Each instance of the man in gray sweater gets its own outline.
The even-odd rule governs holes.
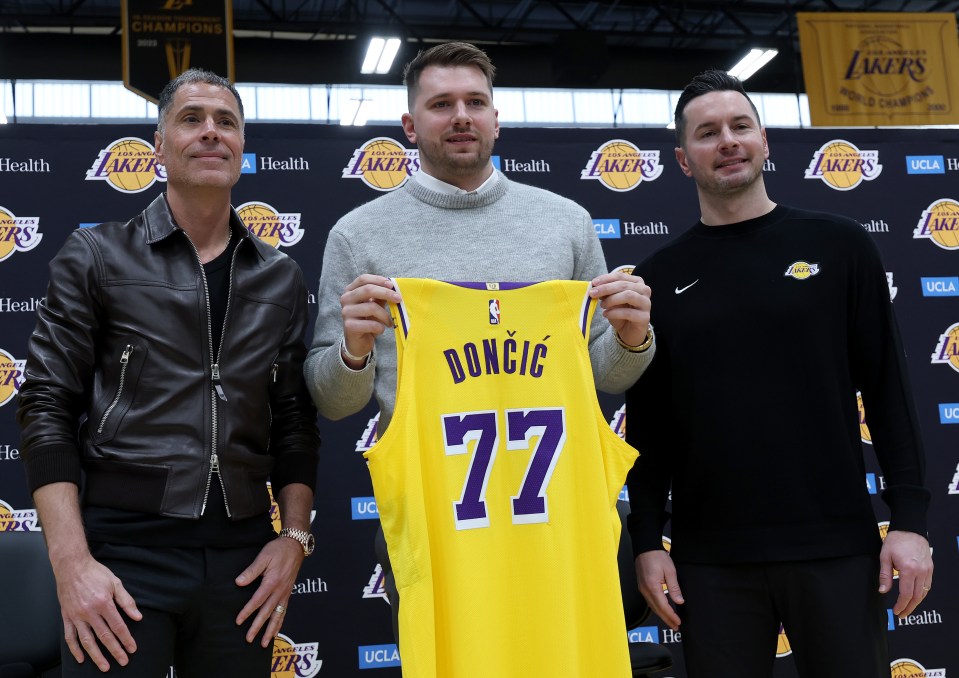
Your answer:
[[[380,407],[379,436],[386,430],[394,409],[397,374],[395,342],[387,302],[401,300],[388,278],[415,277],[454,281],[491,281],[592,280],[591,295],[598,300],[601,312],[594,315],[589,346],[595,382],[602,391],[621,393],[639,378],[656,350],[649,320],[651,291],[640,278],[621,272],[607,274],[603,253],[589,214],[574,202],[544,190],[513,182],[493,168],[490,155],[500,130],[492,99],[493,66],[484,52],[466,43],[447,43],[422,52],[405,68],[404,81],[408,88],[409,112],[401,119],[407,138],[419,148],[420,170],[403,187],[356,208],[340,220],[329,234],[320,278],[318,315],[312,346],[305,364],[306,381],[321,415],[336,420],[361,410],[374,394]],[[395,618],[396,596],[390,592]]]

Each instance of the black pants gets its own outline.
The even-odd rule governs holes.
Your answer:
[[[886,640],[887,615],[878,588],[879,561],[875,556],[850,557],[796,562],[720,566],[677,563],[677,574],[686,604],[677,607],[681,620],[682,643],[688,678],[768,678],[773,673],[780,623],[784,626],[800,678],[887,678],[891,675]]]
[[[270,678],[273,643],[262,649],[260,634],[251,645],[244,639],[250,623],[238,627],[234,619],[256,590],[259,580],[241,588],[234,583],[235,577],[253,562],[261,547],[221,549],[187,548],[153,548],[125,545],[92,543],[92,555],[117,576],[134,599],[144,618],[137,622],[124,617],[137,646],[126,667],[120,667],[105,648],[100,648],[111,664],[108,674],[142,678],[162,678],[174,664],[178,678],[209,678],[213,676],[228,676],[232,678]],[[89,658],[79,665],[63,643],[62,678],[86,678],[103,675]]]

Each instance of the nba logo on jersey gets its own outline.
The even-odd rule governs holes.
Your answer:
[[[496,325],[500,324],[500,303],[499,299],[489,299],[489,325]]]

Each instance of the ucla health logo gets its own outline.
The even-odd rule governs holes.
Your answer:
[[[659,626],[641,626],[628,631],[628,641],[631,643],[659,643]]]
[[[854,189],[864,181],[871,181],[880,175],[883,166],[879,163],[878,150],[860,150],[853,143],[837,138],[826,143],[815,153],[804,175],[805,179],[820,179],[827,185],[835,190],[846,191]]]
[[[0,261],[4,261],[16,252],[26,252],[36,247],[42,239],[42,235],[39,231],[39,217],[18,217],[10,210],[0,205]]]
[[[609,189],[618,192],[625,192],[633,189],[644,181],[655,181],[661,174],[664,168],[660,163],[660,152],[651,150],[643,151],[630,142],[622,139],[614,139],[606,142],[593,152],[586,166],[581,172],[581,180],[597,180]]]
[[[418,149],[408,149],[395,140],[385,137],[379,137],[368,140],[363,146],[355,150],[348,164],[342,171],[342,178],[360,179],[369,187],[379,191],[392,191],[402,186],[420,167]]]
[[[275,208],[264,202],[253,201],[245,203],[237,207],[236,211],[240,219],[251,233],[276,249],[280,247],[290,247],[297,244],[302,238],[304,234],[300,224],[301,213],[281,213]]]
[[[939,406],[940,424],[959,424],[959,403],[940,403]]]
[[[945,296],[950,297],[955,296],[959,296],[959,277],[921,277],[922,293],[924,297],[936,297]]]
[[[927,207],[922,213],[913,234],[914,239],[928,238],[939,247],[948,250],[959,250],[959,202],[951,199],[939,199]]]
[[[621,238],[621,224],[619,219],[598,219],[594,218],[592,221],[597,235],[600,239],[617,239]]]
[[[18,360],[0,347],[0,407],[11,401],[16,395],[22,385],[24,378],[25,360]]]
[[[959,323],[954,323],[941,334],[935,350],[931,357],[932,364],[947,364],[959,373]]]
[[[125,193],[137,193],[148,189],[157,181],[166,181],[166,169],[156,161],[154,146],[145,140],[135,137],[123,137],[112,142],[102,149],[91,167],[86,173],[86,180],[98,180],[105,181],[115,190]]]
[[[378,411],[375,416],[370,419],[361,437],[357,440],[355,450],[362,453],[371,449],[378,439],[377,431],[380,414]]]
[[[361,520],[378,519],[379,515],[375,497],[351,497],[352,517],[353,520]]]
[[[934,156],[906,156],[906,165],[908,174],[945,174],[945,163],[942,155]]]
[[[278,159],[271,156],[265,156],[258,159],[257,154],[253,153],[242,153],[241,174],[250,174],[257,173],[258,169],[265,171],[304,171],[309,170],[309,163],[305,158],[291,156],[287,158]]]
[[[891,662],[891,674],[892,678],[946,678],[946,668],[926,668],[916,660],[909,658],[900,658]]]
[[[398,649],[395,644],[386,644],[382,645],[359,646],[358,650],[359,654],[359,669],[370,669],[392,667],[397,667],[401,666]]]
[[[24,509],[16,510],[9,504],[0,499],[0,532],[41,531],[39,525],[36,510],[32,509]]]
[[[287,636],[281,633],[274,638],[271,678],[311,678],[319,672],[323,662],[318,656],[318,643],[295,643]]]

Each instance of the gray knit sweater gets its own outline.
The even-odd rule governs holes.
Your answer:
[[[577,204],[548,191],[510,181],[502,174],[490,189],[479,194],[446,195],[430,190],[415,180],[348,213],[332,229],[326,246],[319,285],[318,312],[313,341],[305,366],[306,380],[321,415],[335,420],[362,410],[374,393],[380,407],[379,435],[385,431],[394,410],[397,377],[395,337],[389,329],[376,340],[374,359],[363,370],[353,371],[343,363],[338,350],[343,331],[339,298],[349,283],[364,272],[389,277],[416,277],[455,281],[531,282],[555,279],[588,280],[607,271],[603,254],[589,214]],[[631,353],[620,347],[608,322],[597,309],[591,330],[590,353],[597,388],[612,393],[622,392],[638,378],[653,357],[655,346],[643,353]]]

